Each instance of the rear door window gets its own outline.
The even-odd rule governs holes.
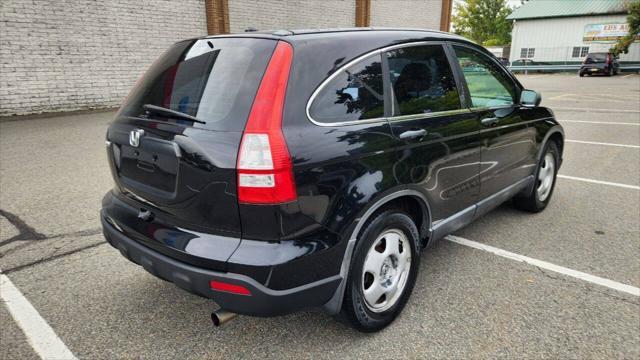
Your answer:
[[[357,63],[340,72],[335,77],[325,84],[317,94],[310,107],[309,112],[313,120],[324,123],[333,123],[380,118],[384,117],[384,96],[381,59],[380,54],[376,54]]]
[[[230,38],[188,40],[176,43],[155,62],[132,90],[122,107],[119,116],[156,119],[216,130],[231,131],[239,131],[243,130],[256,93],[263,75],[277,42],[269,39]],[[179,117],[173,117],[166,113],[146,110],[144,105],[152,105],[189,115],[207,123],[203,124]]]
[[[460,109],[461,107],[459,94],[453,74],[443,47],[439,45],[421,45],[423,46],[406,47],[391,51],[386,53],[388,63],[390,80],[394,97],[394,115],[410,115]]]
[[[511,105],[515,103],[515,84],[505,72],[491,58],[475,50],[466,47],[458,46],[454,46],[455,53],[464,75],[469,91],[472,103],[472,107],[491,107]]]

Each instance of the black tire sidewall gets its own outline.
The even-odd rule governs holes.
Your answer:
[[[345,295],[347,310],[351,315],[353,324],[360,330],[366,332],[380,330],[392,322],[403,309],[411,293],[415,283],[418,271],[420,256],[418,244],[419,237],[417,227],[408,215],[396,210],[387,210],[376,216],[371,222],[367,224],[356,246],[350,268]],[[400,229],[411,243],[411,266],[408,279],[402,294],[393,306],[383,312],[377,313],[369,310],[365,303],[361,285],[364,262],[369,249],[381,233],[392,228]]]

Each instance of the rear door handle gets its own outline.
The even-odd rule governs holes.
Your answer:
[[[406,131],[400,134],[399,137],[401,139],[408,139],[419,138],[424,137],[427,133],[427,131],[423,129],[419,129],[415,130],[412,130]]]
[[[499,118],[495,117],[490,117],[492,118],[485,118],[481,120],[482,125],[487,126],[487,127],[494,126],[499,122]]]

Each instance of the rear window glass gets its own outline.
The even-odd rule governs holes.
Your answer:
[[[155,119],[217,130],[232,131],[239,131],[243,129],[256,93],[269,60],[277,42],[266,39],[252,39],[226,38],[224,39],[210,39],[190,40],[177,43],[164,53],[151,67],[132,90],[122,107],[119,116]],[[172,116],[166,112],[148,111],[149,105],[164,108],[186,114],[206,123],[193,122],[178,116]]]
[[[331,123],[379,118],[384,116],[384,98],[381,59],[379,54],[368,58],[344,70],[324,86],[311,105],[310,114],[313,119],[320,122]]]
[[[387,53],[391,83],[393,88],[394,99],[394,115],[408,115],[460,109],[461,107],[459,95],[453,74],[442,45],[428,45],[403,48],[391,51]]]
[[[587,58],[592,60],[595,61],[605,61],[607,56],[607,54],[605,53],[591,53],[587,55]]]

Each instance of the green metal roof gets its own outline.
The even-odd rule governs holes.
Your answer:
[[[530,0],[513,11],[508,17],[508,19],[516,20],[525,19],[548,18],[567,17],[626,13],[626,4],[629,0]]]

